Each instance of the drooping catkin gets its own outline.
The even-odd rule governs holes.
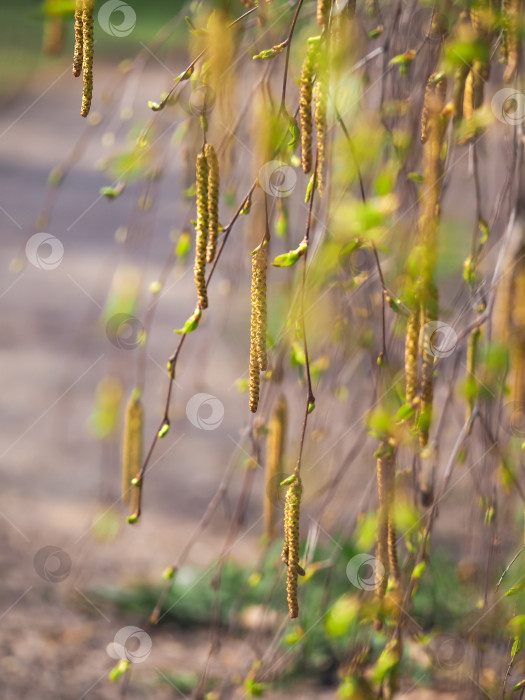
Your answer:
[[[434,283],[434,272],[437,255],[437,240],[442,174],[442,150],[447,121],[450,111],[444,109],[446,94],[446,78],[441,74],[435,74],[429,78],[429,83],[433,89],[426,101],[427,110],[425,123],[426,133],[423,157],[424,161],[424,181],[425,189],[422,198],[422,211],[419,223],[418,237],[419,263],[419,276],[416,286],[416,295],[420,316],[420,334],[425,341],[425,347],[420,348],[422,359],[419,386],[421,401],[418,421],[419,435],[419,443],[422,448],[427,445],[432,414],[434,357],[430,343],[431,339],[426,337],[431,330],[430,326],[425,329],[425,325],[438,319],[438,290]]]
[[[75,40],[74,49],[73,66],[72,71],[74,76],[76,77],[80,76],[83,60],[83,0],[76,0],[74,30]]]
[[[253,363],[250,356],[249,383],[249,406],[252,413],[256,412],[258,407],[260,391],[260,371],[257,363]]]
[[[454,119],[455,123],[460,122],[463,116],[464,110],[464,96],[465,94],[466,80],[469,73],[469,65],[463,62],[457,67],[454,78],[454,95],[453,99],[454,109]]]
[[[285,398],[281,395],[275,407],[268,425],[268,431],[266,445],[265,484],[264,511],[264,531],[267,542],[271,542],[275,537],[276,506],[278,499],[278,486],[283,477],[283,461],[286,431],[287,406]]]
[[[419,328],[419,311],[415,310],[410,313],[407,323],[405,345],[405,390],[407,403],[412,403],[417,395],[418,385],[418,350]]]
[[[471,119],[473,115],[474,108],[473,103],[473,75],[472,70],[469,70],[465,82],[463,104],[463,117],[467,120]]]
[[[267,367],[266,336],[267,330],[266,276],[267,272],[267,256],[268,242],[265,238],[262,244],[255,249],[252,254],[251,310],[250,351],[249,393],[250,399],[250,412],[256,413],[258,405],[260,382],[260,372],[266,371]]]
[[[318,71],[314,89],[316,137],[317,147],[317,179],[319,195],[323,197],[325,180],[326,160],[326,156],[325,152],[326,148],[327,122],[327,100],[328,96],[327,87],[327,75],[322,65],[318,62]]]
[[[297,618],[299,611],[297,590],[298,588],[298,576],[300,572],[305,574],[299,564],[299,555],[300,535],[299,528],[300,504],[302,493],[302,483],[299,474],[296,472],[288,488],[286,496],[284,514],[284,541],[282,555],[282,559],[287,565],[287,598],[290,618]]]
[[[422,110],[421,117],[421,126],[420,139],[422,144],[426,143],[428,136],[427,126],[428,126],[429,107],[432,94],[433,90],[431,83],[431,78],[429,78],[426,84]]]
[[[81,110],[81,116],[87,117],[89,113],[91,105],[93,89],[93,71],[94,39],[93,35],[94,25],[94,20],[93,16],[94,8],[94,0],[84,0],[83,5],[82,21],[83,29],[83,51],[82,62],[83,90]]]
[[[503,75],[503,80],[508,83],[514,76],[518,62],[518,30],[519,8],[519,0],[505,0],[504,7],[504,46],[505,56],[507,60],[507,65]]]
[[[376,465],[376,469],[378,493],[378,513],[376,535],[376,558],[378,562],[375,572],[376,578],[375,585],[378,598],[382,600],[386,592],[388,580],[389,562],[388,532],[389,512],[389,487],[390,477],[389,472],[392,455],[391,457],[392,450],[386,441],[382,441],[376,453],[377,460]]]
[[[302,66],[300,86],[300,113],[301,135],[301,148],[302,168],[304,173],[309,173],[312,165],[312,130],[313,126],[312,111],[313,79],[316,47],[310,43]]]
[[[205,149],[205,153],[208,169],[207,195],[208,211],[208,232],[206,254],[206,260],[208,264],[214,261],[217,246],[219,222],[218,219],[219,191],[220,174],[219,173],[219,164],[214,147],[210,144],[206,144]]]
[[[442,110],[445,102],[447,86],[447,79],[443,74],[437,73],[432,73],[428,79],[426,84],[421,119],[421,143],[426,143],[429,135],[429,121],[431,117]]]
[[[45,54],[50,55],[56,55],[62,50],[63,40],[63,21],[61,15],[51,15],[46,17],[44,25],[44,32],[42,49]]]
[[[430,426],[432,418],[433,398],[433,381],[435,356],[430,347],[426,347],[426,343],[431,344],[431,338],[426,338],[425,346],[422,350],[422,355],[420,389],[421,399],[419,419],[418,423],[419,431],[419,439],[420,447],[424,448],[428,442]],[[427,324],[437,320],[438,296],[437,288],[432,282],[428,286],[429,297],[425,302],[421,309],[421,329]]]
[[[140,391],[134,390],[128,402],[126,409],[124,431],[122,457],[122,498],[124,502],[129,502],[131,493],[134,488],[131,484],[131,480],[137,476],[141,469],[142,463],[142,440],[143,410],[140,398]]]
[[[208,163],[204,153],[200,152],[197,156],[196,167],[196,206],[197,212],[196,235],[195,261],[194,266],[194,275],[198,298],[199,308],[206,309],[208,305],[206,282],[205,276],[206,256],[206,251],[208,239]]]
[[[397,548],[397,538],[395,520],[395,453],[393,447],[388,445],[382,458],[383,460],[386,494],[387,522],[387,545],[390,577],[394,582],[398,582],[400,578]]]
[[[331,0],[317,0],[317,20],[318,24],[325,28],[327,27],[329,19],[330,13],[331,4]]]

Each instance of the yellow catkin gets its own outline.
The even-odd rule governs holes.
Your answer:
[[[301,155],[303,172],[306,173],[310,172],[312,164],[312,129],[313,125],[312,116],[312,106],[313,84],[314,66],[315,48],[310,44],[308,51],[303,63],[302,68],[300,86],[300,113],[301,135]]]
[[[377,539],[378,559],[384,568],[384,573],[379,566],[376,572],[378,577],[384,574],[384,578],[375,580],[379,591],[379,598],[383,597],[386,591],[388,578],[387,571],[394,582],[399,582],[399,570],[395,521],[395,469],[394,448],[385,441],[381,442],[377,454],[377,473],[379,506]]]
[[[331,0],[317,0],[317,22],[324,28],[326,28],[328,24],[330,14]]]
[[[321,65],[318,64],[318,71],[314,91],[315,111],[315,119],[317,146],[317,179],[319,195],[323,196],[324,191],[326,164],[326,157],[325,153],[326,149],[327,121],[327,79],[326,72]]]
[[[131,480],[139,474],[142,464],[142,441],[143,411],[139,392],[134,391],[128,402],[126,409],[124,431],[122,457],[122,498],[124,502],[129,502],[131,493],[134,489],[131,484]]]
[[[83,60],[83,0],[76,0],[74,31],[75,39],[74,49],[73,66],[72,71],[74,76],[76,77],[80,76]]]
[[[424,145],[428,139],[429,131],[429,121],[432,116],[442,110],[445,102],[447,85],[446,77],[440,74],[434,73],[427,80],[421,117],[421,141]]]
[[[419,443],[422,448],[428,444],[429,431],[432,418],[433,394],[433,379],[435,355],[431,352],[429,348],[422,348],[422,354],[420,388],[421,398],[419,421],[418,425],[419,429]],[[420,322],[422,327],[426,324],[437,320],[438,294],[437,289],[434,284],[429,284],[429,297],[425,302],[421,309],[421,318]]]
[[[268,425],[268,431],[266,445],[265,484],[264,511],[264,530],[267,543],[275,538],[276,507],[278,499],[278,485],[283,477],[283,461],[286,431],[287,405],[284,397],[280,397],[275,407]]]
[[[442,175],[442,162],[441,155],[447,120],[443,112],[446,96],[446,79],[440,74],[436,74],[429,79],[432,90],[426,102],[427,111],[426,118],[426,136],[424,148],[424,193],[422,197],[422,213],[420,218],[418,235],[419,275],[416,287],[416,295],[419,308],[421,333],[425,324],[437,320],[438,308],[438,292],[433,280],[437,253],[437,238]],[[420,383],[421,404],[418,423],[420,447],[425,447],[428,442],[429,431],[432,414],[433,388],[433,375],[434,355],[429,347],[423,347],[422,352]]]
[[[51,15],[46,17],[44,25],[44,33],[42,49],[45,54],[50,55],[55,55],[61,52],[63,44],[63,21],[61,15]]]
[[[466,78],[464,90],[463,105],[463,117],[468,120],[472,118],[474,109],[473,102],[473,73],[470,69]]]
[[[376,558],[377,562],[375,568],[375,590],[379,605],[376,621],[376,627],[381,628],[383,613],[382,608],[388,582],[389,561],[388,532],[388,486],[389,476],[388,472],[389,452],[390,448],[384,440],[380,445],[377,453],[376,470],[378,494],[378,508],[376,532]]]
[[[412,311],[407,322],[405,348],[405,373],[406,399],[407,403],[412,403],[417,394],[418,386],[418,351],[419,329],[419,315],[418,311]]]
[[[211,144],[206,144],[205,148],[205,152],[208,168],[207,200],[208,202],[208,233],[206,255],[206,260],[209,264],[214,260],[217,246],[219,222],[218,217],[219,195],[219,184],[220,180],[218,160],[214,148]]]
[[[257,363],[252,362],[251,355],[250,356],[249,381],[249,407],[251,412],[254,413],[257,411],[260,393],[260,371]]]
[[[197,212],[196,235],[195,261],[194,266],[194,275],[198,298],[199,307],[205,310],[208,306],[208,301],[205,275],[206,257],[206,251],[208,239],[208,163],[205,154],[201,152],[198,154],[196,164],[196,206]]]
[[[454,95],[453,99],[454,107],[454,120],[457,124],[463,118],[465,88],[467,77],[469,73],[469,64],[461,63],[456,70],[454,80]]]
[[[267,370],[267,358],[266,343],[267,321],[266,284],[268,243],[266,240],[252,254],[251,312],[249,392],[250,402],[250,411],[255,413],[259,404],[260,372]]]
[[[506,0],[504,7],[504,41],[507,65],[503,75],[503,80],[508,83],[514,76],[517,67],[518,59],[518,30],[519,8],[519,0]]]
[[[94,23],[93,15],[94,7],[94,0],[84,0],[83,7],[82,21],[83,29],[83,58],[82,62],[83,90],[81,112],[81,117],[87,117],[89,113],[91,105],[93,89],[93,71],[94,39],[93,35]]]
[[[431,82],[431,78],[429,78],[426,84],[423,104],[421,116],[421,130],[420,137],[421,143],[426,143],[428,137],[427,126],[428,122],[429,106],[433,90]]]
[[[287,598],[290,618],[297,618],[299,611],[297,590],[298,588],[298,574],[305,574],[299,563],[299,555],[300,535],[299,528],[300,504],[302,493],[302,483],[299,474],[296,472],[294,480],[289,486],[286,496],[284,514],[284,541],[282,555],[282,559],[287,565]]]

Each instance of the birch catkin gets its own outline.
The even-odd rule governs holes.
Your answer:
[[[282,561],[287,564],[287,598],[290,618],[297,618],[299,611],[297,590],[298,588],[298,574],[304,575],[304,571],[299,564],[299,553],[300,537],[299,528],[300,504],[302,493],[302,483],[299,474],[295,472],[292,483],[290,483],[286,496],[284,516],[284,541],[282,553]]]
[[[386,592],[388,580],[389,558],[388,553],[388,524],[389,520],[388,505],[388,485],[389,477],[388,473],[389,465],[389,447],[383,440],[378,449],[376,466],[379,504],[376,537],[376,558],[379,564],[376,568],[375,572],[376,576],[375,586],[377,595],[380,601],[382,601]]]
[[[132,489],[131,480],[137,476],[141,469],[142,463],[142,439],[143,411],[139,391],[135,390],[129,400],[126,408],[124,432],[122,458],[122,498],[124,502],[129,502]]]
[[[513,79],[517,67],[518,59],[518,30],[519,8],[519,0],[505,0],[504,7],[504,46],[505,56],[507,60],[507,66],[503,75],[503,80],[507,82]]]
[[[313,126],[312,113],[313,80],[314,72],[314,65],[316,49],[315,45],[309,44],[308,51],[303,63],[302,68],[300,86],[300,112],[301,134],[301,148],[302,168],[304,173],[309,173],[312,165],[312,130]]]
[[[330,13],[331,0],[317,0],[317,20],[318,24],[325,28],[327,27]]]
[[[266,289],[267,253],[268,241],[266,240],[252,252],[251,313],[250,348],[249,395],[250,412],[256,413],[258,407],[260,384],[260,372],[267,369],[266,337],[267,323]]]
[[[208,305],[207,291],[205,275],[206,257],[206,251],[208,239],[208,163],[205,154],[201,152],[198,154],[196,164],[196,205],[197,209],[196,240],[194,271],[194,275],[198,298],[199,308],[206,309]]]
[[[74,29],[75,39],[73,63],[72,73],[76,77],[80,76],[83,60],[83,0],[76,0]]]
[[[454,121],[457,122],[461,121],[463,115],[465,90],[467,77],[469,73],[469,65],[462,62],[456,69],[454,80],[454,95],[453,99],[454,109]]]
[[[265,484],[264,517],[264,531],[267,542],[273,541],[275,535],[276,507],[278,497],[278,484],[282,478],[283,470],[283,460],[286,430],[287,405],[285,398],[281,396],[276,405],[269,422],[266,447]]]
[[[205,149],[205,153],[208,169],[207,197],[208,213],[208,232],[206,254],[206,260],[209,264],[214,260],[217,246],[219,222],[218,219],[219,187],[220,178],[219,171],[219,164],[214,147],[210,144],[206,144]]]
[[[417,395],[418,385],[418,350],[419,328],[419,310],[411,312],[407,322],[405,348],[405,381],[406,385],[405,390],[407,403],[412,403]]]
[[[325,154],[327,125],[327,93],[326,72],[322,66],[318,65],[318,72],[314,90],[315,108],[315,120],[317,144],[317,178],[319,195],[323,197],[325,180],[326,158]]]
[[[44,32],[42,49],[45,54],[50,55],[58,54],[62,50],[63,40],[63,23],[62,16],[58,15],[51,15],[46,17],[44,25]]]
[[[83,92],[81,110],[81,116],[87,117],[89,113],[91,105],[93,88],[93,65],[94,45],[93,32],[94,22],[93,18],[94,0],[84,0],[82,17],[83,33],[83,56],[82,64],[83,86]]]

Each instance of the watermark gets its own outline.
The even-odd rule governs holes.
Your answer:
[[[525,403],[517,401],[513,401],[504,405],[502,409],[500,423],[507,434],[521,438],[525,438]]]
[[[40,232],[31,236],[26,243],[25,251],[28,261],[34,266],[43,270],[51,270],[57,268],[62,261],[64,254],[64,248],[62,242],[57,238],[51,234],[44,232]]]
[[[491,104],[492,111],[494,115],[500,122],[511,125],[515,125],[525,120],[525,94],[509,87],[501,89],[495,93],[492,99]]]
[[[273,160],[264,164],[259,171],[258,178],[259,183],[262,189],[268,194],[275,197],[287,197],[292,193],[296,185],[297,180],[297,176],[294,168],[281,161]]]
[[[445,358],[449,356],[453,353],[457,346],[458,339],[455,330],[449,325],[441,321],[433,321],[425,324],[421,329],[419,340],[421,350],[439,358]]]
[[[185,111],[197,117],[207,117],[214,108],[216,100],[216,93],[209,85],[203,84],[198,84],[193,87]]]
[[[69,576],[72,566],[71,558],[61,547],[49,545],[39,549],[34,556],[33,561],[33,566],[35,571],[43,580],[53,583],[58,583],[63,581]]]
[[[131,663],[141,663],[145,661],[151,652],[152,644],[151,636],[142,629],[134,626],[127,626],[120,629],[115,635],[113,642],[107,645],[106,651],[110,658],[127,661]]]
[[[195,427],[205,430],[216,430],[221,424],[224,417],[224,405],[218,398],[210,394],[204,393],[198,393],[191,397],[187,403],[186,408],[186,414],[188,419]]]
[[[98,14],[98,21],[102,30],[108,34],[115,37],[124,37],[130,35],[136,24],[136,14],[134,9],[127,3],[122,0],[109,0],[100,7]]]
[[[346,575],[353,586],[359,589],[367,591],[372,591],[378,588],[383,581],[386,574],[384,566],[377,558],[370,554],[362,553],[354,556],[348,563],[346,569]]]
[[[439,668],[445,670],[451,670],[455,669],[461,665],[465,656],[465,643],[460,639],[452,635],[444,635],[432,641],[431,652],[434,661],[434,665]]]
[[[144,327],[139,319],[129,314],[123,313],[119,313],[110,317],[106,325],[106,334],[111,343],[117,348],[127,350],[133,349],[142,344],[144,334]]]

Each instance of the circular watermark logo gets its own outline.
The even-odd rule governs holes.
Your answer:
[[[200,83],[194,86],[188,100],[187,106],[185,106],[185,111],[197,117],[207,117],[214,108],[216,100],[216,92],[208,85]]]
[[[28,261],[34,266],[43,270],[49,270],[57,268],[62,261],[64,254],[64,248],[62,242],[57,238],[51,234],[44,232],[40,232],[31,236],[26,243],[25,251]]]
[[[421,329],[419,341],[421,350],[439,358],[445,358],[451,355],[457,347],[457,334],[451,326],[441,321],[433,321],[425,324]]]
[[[112,658],[121,660],[125,660],[131,663],[142,663],[147,659],[151,651],[152,645],[151,637],[143,630],[135,626],[127,626],[120,629],[115,635],[113,642],[107,645],[106,650],[107,654]]]
[[[134,349],[142,343],[144,331],[144,327],[139,319],[131,315],[124,313],[120,313],[112,316],[108,321],[106,325],[106,334],[111,343],[117,348],[127,350]]]
[[[354,556],[348,563],[346,569],[346,575],[353,586],[362,590],[369,591],[377,589],[381,584],[384,579],[386,573],[383,565],[377,558],[370,554],[362,553]]]
[[[451,670],[456,668],[462,664],[465,654],[465,643],[460,639],[451,635],[445,635],[434,640],[431,651],[433,657],[435,666],[445,670]]]
[[[70,556],[61,547],[49,545],[39,549],[34,556],[33,561],[33,566],[36,573],[44,580],[53,583],[57,583],[65,580],[71,572],[72,564]]]
[[[122,0],[109,0],[100,7],[98,14],[98,21],[102,30],[108,34],[115,37],[124,37],[130,35],[136,24],[136,14],[134,9],[127,3]]]
[[[501,414],[501,424],[503,428],[509,435],[521,438],[525,438],[525,403],[517,401],[513,401],[504,405]]]
[[[500,122],[511,125],[515,125],[524,121],[525,117],[525,95],[511,87],[501,89],[495,93],[492,99],[491,104],[492,111],[494,115]]]
[[[224,405],[218,398],[210,394],[204,393],[198,393],[191,397],[187,403],[186,408],[186,414],[188,419],[195,427],[205,430],[216,430],[221,424],[224,417]]]
[[[296,185],[297,180],[297,176],[294,168],[281,161],[273,160],[264,164],[259,171],[258,178],[259,183],[262,189],[268,194],[275,197],[287,197],[292,193]]]

